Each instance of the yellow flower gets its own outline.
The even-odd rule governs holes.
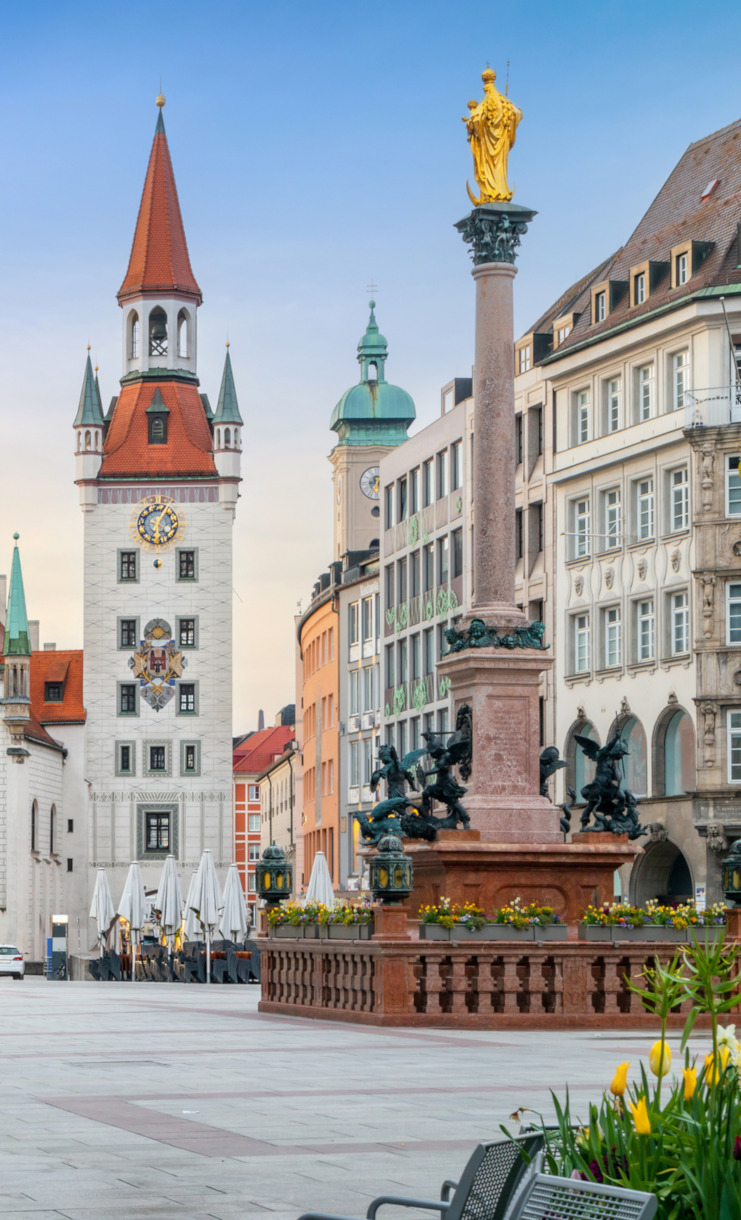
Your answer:
[[[689,1101],[692,1097],[696,1089],[697,1079],[697,1069],[694,1067],[682,1069],[684,1080],[684,1100]]]
[[[617,1069],[614,1077],[610,1086],[610,1091],[617,1097],[623,1096],[626,1090],[628,1069],[630,1065],[630,1060],[620,1064]]]
[[[641,1096],[635,1105],[628,1101],[629,1107],[633,1116],[636,1133],[642,1135],[651,1135],[651,1127],[645,1099]]]
[[[660,1039],[654,1043],[649,1055],[649,1065],[651,1070],[655,1076],[664,1076],[669,1072],[671,1065],[671,1050],[668,1044]]]

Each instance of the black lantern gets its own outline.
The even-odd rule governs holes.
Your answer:
[[[293,883],[293,867],[286,859],[283,849],[273,844],[266,848],[257,866],[257,892],[260,898],[265,900],[269,906],[276,905],[282,900],[290,897]]]
[[[721,866],[722,872],[722,882],[725,898],[731,904],[741,907],[741,839],[737,839],[731,846],[729,855],[723,859]]]
[[[413,873],[412,862],[406,854],[401,839],[392,835],[386,835],[379,841],[376,854],[370,859],[369,868],[370,888],[375,899],[387,904],[399,903],[408,897],[412,889]]]

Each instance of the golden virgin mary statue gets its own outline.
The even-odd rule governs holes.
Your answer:
[[[477,206],[483,203],[511,200],[513,193],[507,182],[507,164],[509,151],[515,142],[516,128],[522,117],[522,111],[495,88],[496,73],[488,68],[481,74],[484,85],[484,97],[480,103],[468,101],[469,116],[464,118],[474,160],[474,175],[481,193],[479,198],[475,197],[467,181],[467,191],[472,202]]]

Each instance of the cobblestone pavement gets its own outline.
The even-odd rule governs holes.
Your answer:
[[[436,1195],[443,1178],[458,1176],[474,1143],[499,1136],[499,1126],[517,1106],[530,1106],[549,1113],[549,1088],[561,1091],[567,1081],[577,1106],[599,1096],[620,1060],[645,1055],[655,1037],[654,1033],[563,1033],[382,1030],[258,1014],[258,988],[136,984],[54,983],[30,976],[22,983],[0,978],[0,1155],[0,1217],[67,1217],[73,1220],[143,1217],[231,1220],[270,1213],[291,1220],[305,1210],[329,1210],[362,1217],[372,1196],[382,1192]]]

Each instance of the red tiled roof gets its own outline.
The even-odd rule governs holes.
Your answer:
[[[160,114],[149,160],[128,268],[124,281],[117,295],[120,303],[131,296],[146,292],[179,292],[201,301],[202,295],[191,267],[168,145]]]
[[[30,691],[32,720],[41,733],[48,737],[41,725],[85,723],[86,715],[83,700],[83,650],[56,651],[46,650],[32,654],[30,666]],[[45,701],[45,682],[64,682],[63,701],[50,703]]]
[[[217,475],[213,457],[213,440],[201,399],[196,386],[176,381],[157,382],[147,379],[125,385],[116,402],[103,446],[104,456],[98,477],[127,477]],[[150,445],[148,441],[148,422],[146,412],[158,388],[167,408],[167,444]]]
[[[272,762],[276,755],[281,755],[288,744],[295,736],[295,726],[280,725],[267,728],[253,734],[233,752],[233,774],[258,774]]]

